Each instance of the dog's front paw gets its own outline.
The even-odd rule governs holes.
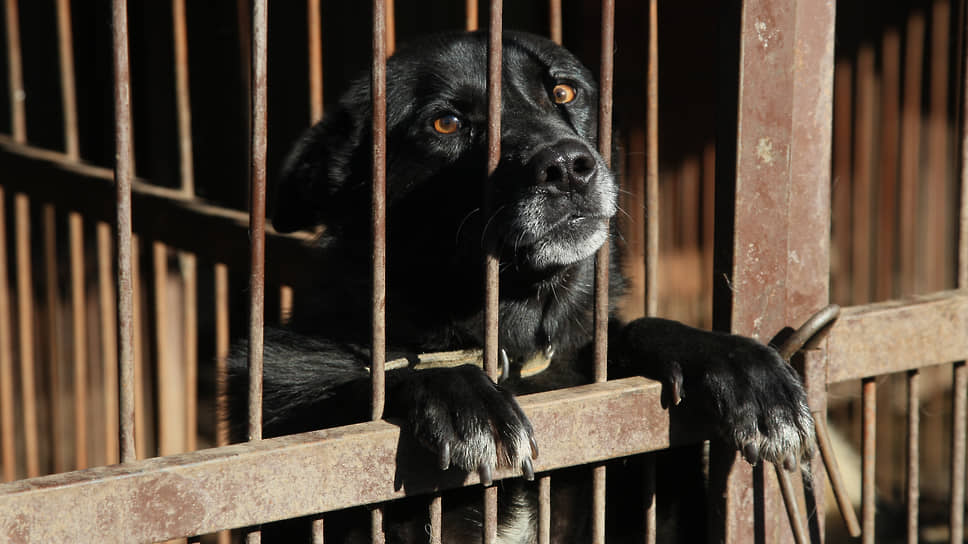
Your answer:
[[[722,438],[737,448],[752,465],[763,459],[793,470],[798,459],[805,460],[812,456],[814,431],[812,418],[800,380],[791,366],[784,361],[774,349],[749,338],[695,329],[677,322],[658,319],[643,319],[630,323],[623,332],[622,347],[627,363],[644,365],[642,373],[664,383],[664,397],[672,404],[682,403],[702,409]]]
[[[467,471],[477,471],[484,485],[490,485],[494,467],[499,465],[520,467],[526,478],[534,479],[532,458],[537,456],[537,445],[533,435],[532,426],[511,393],[494,384],[478,366],[466,365],[460,367],[422,370],[414,372],[397,394],[400,414],[406,418],[410,430],[418,441],[436,454],[440,468],[446,470],[452,465]]]

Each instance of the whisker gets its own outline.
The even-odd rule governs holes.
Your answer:
[[[469,218],[476,213],[480,212],[482,208],[478,207],[470,211],[461,221],[456,232],[455,237],[455,245],[459,245],[459,237],[462,229]]]

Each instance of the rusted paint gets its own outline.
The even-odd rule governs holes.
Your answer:
[[[383,413],[385,378],[384,371],[386,340],[385,312],[386,308],[386,100],[386,26],[384,0],[373,0],[371,86],[373,147],[372,152],[372,172],[371,213],[372,244],[371,343],[371,419],[380,419]]]
[[[844,309],[839,319],[833,326],[828,337],[829,372],[828,384],[870,376],[899,372],[929,365],[947,363],[968,358],[968,337],[964,331],[968,330],[968,295],[963,291],[950,291],[899,301],[892,301]]]
[[[439,471],[428,461],[428,453],[401,433],[395,424],[377,421],[113,466],[90,469],[0,485],[0,536],[19,530],[20,542],[103,542],[106,534],[121,542],[152,541],[260,523],[478,483],[478,475]],[[544,471],[666,448],[673,444],[692,443],[699,438],[660,407],[661,384],[642,378],[632,378],[521,397],[521,405],[534,424],[537,441],[547,445],[535,462],[535,471]],[[519,469],[501,468],[494,473],[495,479],[520,476]],[[612,416],[619,410],[629,416],[618,421]]]

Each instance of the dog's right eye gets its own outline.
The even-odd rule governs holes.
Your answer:
[[[454,115],[446,115],[436,119],[433,124],[434,129],[441,134],[451,134],[457,131],[460,127],[461,123],[459,118]]]

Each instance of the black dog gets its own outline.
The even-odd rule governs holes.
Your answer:
[[[485,162],[487,36],[483,34],[442,34],[400,50],[388,63],[388,185],[387,324],[389,357],[482,346],[483,248],[494,248],[500,259],[500,345],[510,364],[505,379],[497,386],[477,367],[391,370],[387,376],[387,417],[405,421],[405,429],[429,450],[427,462],[479,473],[486,481],[497,464],[519,465],[530,478],[536,447],[531,426],[512,395],[589,382],[594,254],[609,237],[609,224],[617,209],[617,181],[596,150],[598,96],[593,76],[571,54],[544,38],[509,31],[504,38],[502,139],[500,164],[490,179],[496,203],[489,218],[481,213]],[[369,81],[355,83],[323,121],[308,131],[291,153],[278,186],[272,223],[280,232],[325,224],[313,293],[299,293],[288,329],[266,331],[264,398],[265,436],[275,436],[367,419],[369,318],[371,128]],[[663,381],[670,397],[696,406],[722,435],[752,462],[762,459],[788,464],[809,453],[813,427],[799,380],[773,349],[746,338],[697,330],[665,319],[640,319],[626,325],[611,323],[609,376],[643,375]],[[525,512],[501,518],[503,542],[531,542],[534,527],[529,493],[507,493],[502,512]],[[238,356],[233,366],[235,400],[244,401],[244,359]],[[532,376],[524,366],[537,357],[553,360],[547,369]],[[466,528],[444,528],[457,535],[480,534],[472,513]],[[564,529],[558,537],[567,542],[576,537]]]

